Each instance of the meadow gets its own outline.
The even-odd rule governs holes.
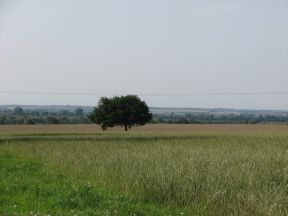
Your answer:
[[[147,215],[288,215],[288,125],[150,125],[133,129],[128,132],[124,132],[122,127],[103,132],[96,125],[46,125],[44,126],[0,126],[0,215]]]

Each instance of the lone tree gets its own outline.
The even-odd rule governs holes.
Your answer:
[[[126,131],[134,126],[139,126],[144,125],[152,119],[152,115],[149,111],[149,109],[145,102],[140,100],[139,96],[133,95],[129,95],[125,96],[120,97],[116,96],[112,98],[103,97],[99,100],[98,105],[88,116],[89,120],[101,126],[104,131],[109,127],[119,126],[124,126]]]

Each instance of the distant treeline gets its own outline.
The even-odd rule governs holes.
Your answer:
[[[86,124],[90,123],[86,116],[86,115],[83,110],[84,109],[78,108],[74,110],[76,111],[61,110],[57,111],[53,111],[41,109],[37,110],[36,109],[30,110],[24,109],[20,107],[17,107],[12,110],[10,109],[1,110],[0,108],[0,124],[31,124],[29,125],[38,124]]]
[[[191,114],[179,115],[172,113],[168,114],[154,114],[153,116],[153,120],[157,123],[190,124],[243,124],[276,123],[288,123],[288,115],[284,116],[276,115],[266,115],[244,114],[222,114],[224,115],[204,113],[198,114]]]
[[[279,123],[288,124],[288,114],[282,115],[270,115],[254,114],[243,113],[237,114],[226,114],[196,113],[178,114],[173,112],[171,113],[154,113],[151,123],[183,124],[244,124],[275,123]],[[21,107],[16,107],[12,109],[0,109],[0,125],[13,124],[31,124],[29,125],[38,124],[91,124],[87,117],[88,111],[81,108],[57,110],[41,109],[25,109]]]

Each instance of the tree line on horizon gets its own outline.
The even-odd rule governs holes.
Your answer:
[[[13,109],[0,109],[0,125],[18,124],[22,125],[53,124],[90,124],[94,123],[88,119],[87,114],[80,108],[78,108],[73,111],[63,109],[63,110],[53,111],[46,109],[24,109],[20,107],[17,107]],[[247,114],[233,115],[227,115],[199,114],[200,113],[192,114],[179,115],[176,113],[154,113],[152,119],[149,123],[178,124],[250,124],[273,123],[288,123],[288,116],[260,115]]]
[[[40,124],[88,124],[91,122],[87,118],[82,108],[78,108],[74,110],[74,112],[67,110],[52,111],[48,109],[24,109],[18,106],[13,109],[0,109],[0,124],[4,125],[7,124],[25,124],[29,125]]]
[[[236,114],[226,114],[200,113],[167,113],[151,113],[147,104],[136,95],[128,95],[124,96],[115,96],[111,98],[103,97],[100,99],[96,107],[90,112],[85,111],[79,107],[72,110],[68,110],[64,109],[60,110],[50,109],[25,109],[19,106],[12,109],[10,108],[0,108],[0,125],[17,124],[21,125],[24,124],[30,125],[39,124],[90,124],[94,123],[98,124],[105,130],[110,127],[119,126],[124,126],[126,131],[134,126],[140,126],[149,123],[182,124],[243,124],[276,123],[281,123],[288,124],[288,114],[284,115],[267,115],[246,113]]]

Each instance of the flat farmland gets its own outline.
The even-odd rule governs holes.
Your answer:
[[[103,132],[96,125],[64,125],[0,126],[0,215],[141,215],[288,215],[288,125],[166,125],[156,124],[143,127],[137,127],[128,132],[123,131],[121,127]]]
[[[247,124],[249,125],[242,124],[151,124],[140,127],[135,127],[128,133],[137,133],[141,132],[156,133],[182,133],[195,134],[199,133],[206,134],[216,133],[229,134],[229,133],[236,134],[258,134],[262,135],[267,134],[288,134],[288,125],[272,124]],[[101,128],[96,125],[90,124],[74,125],[4,125],[0,126],[0,134],[21,134],[25,133],[29,134],[34,133],[60,133],[64,134],[67,133],[88,134],[102,132]],[[112,132],[118,131],[122,131],[125,129],[122,127],[116,127],[106,131],[107,133]]]

